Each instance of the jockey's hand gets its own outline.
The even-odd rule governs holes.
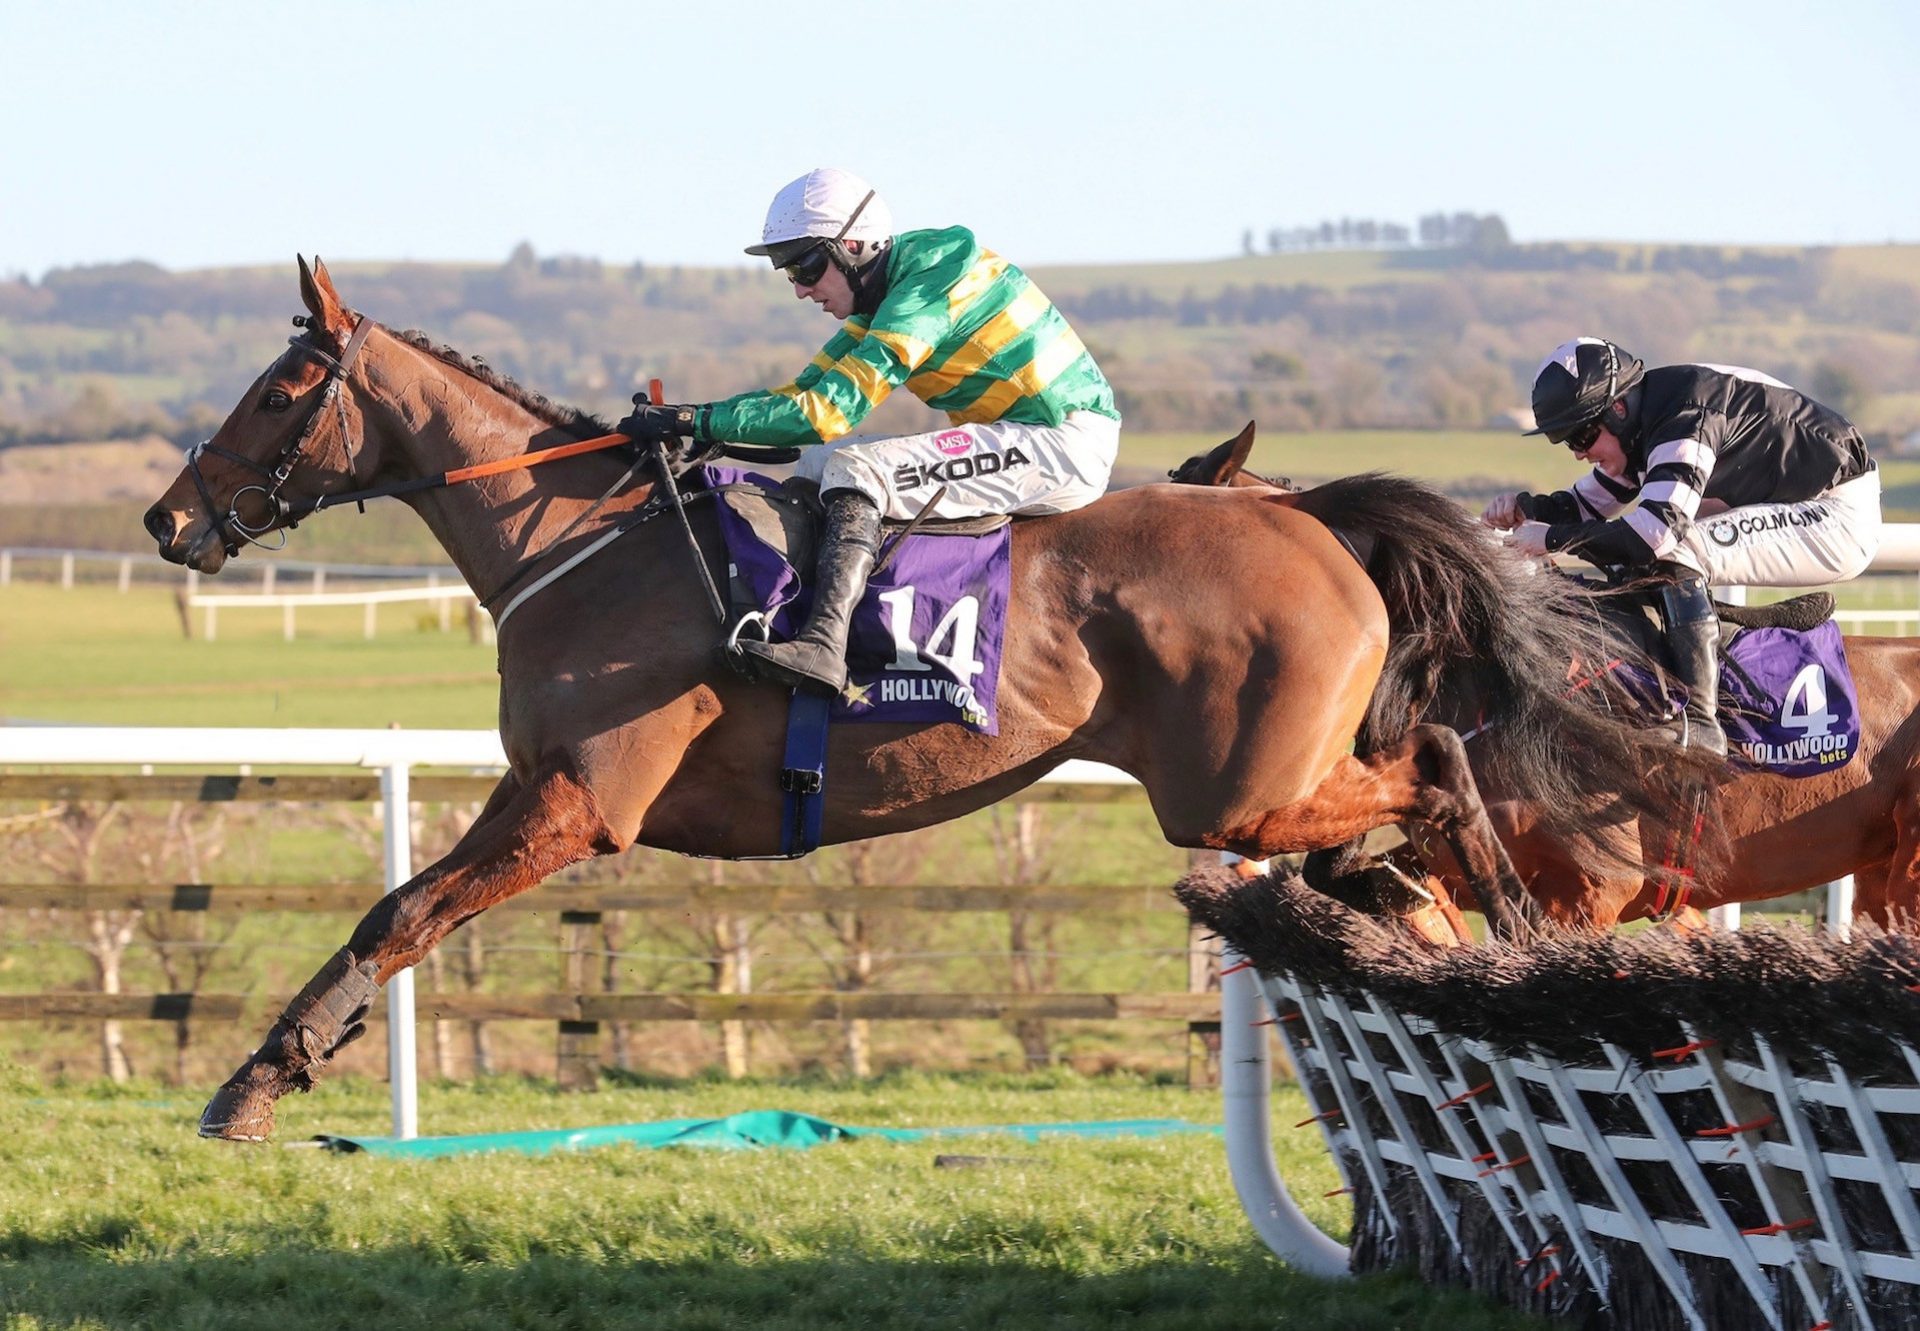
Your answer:
[[[697,465],[721,454],[725,444],[719,440],[705,442],[691,438],[671,440],[666,447],[667,463],[673,475],[677,477],[685,473]]]
[[[1546,545],[1547,524],[1535,521],[1524,521],[1513,529],[1510,538],[1512,545],[1523,554],[1535,557],[1544,557],[1548,553]]]
[[[694,436],[698,412],[696,406],[652,404],[642,393],[634,397],[636,409],[616,426],[616,431],[627,436],[643,449],[649,449],[656,443],[676,444],[679,440]]]
[[[1510,530],[1522,522],[1525,517],[1520,506],[1521,494],[1515,493],[1496,497],[1485,506],[1481,515],[1482,522],[1491,527],[1503,530]]]

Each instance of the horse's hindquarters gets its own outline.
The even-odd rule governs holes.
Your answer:
[[[1101,711],[1113,719],[1104,738],[1121,749],[1146,789],[1169,839],[1180,845],[1215,845],[1230,832],[1309,797],[1351,748],[1387,650],[1387,617],[1377,590],[1326,527],[1254,492],[1147,487],[1160,498],[1150,549],[1114,575],[1112,620],[1096,640],[1094,663],[1105,683]]]

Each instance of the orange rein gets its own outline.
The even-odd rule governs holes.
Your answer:
[[[445,483],[452,484],[507,472],[632,442],[627,435],[615,433],[464,468],[450,470],[443,475]],[[659,378],[649,379],[648,398],[655,405],[663,404],[665,387]]]
[[[627,435],[615,433],[586,440],[447,471],[443,478],[445,483],[452,484],[531,467],[546,462],[600,450],[632,442]]]
[[[547,462],[632,443],[628,435],[612,433],[591,439],[580,441],[374,488],[318,497],[288,507],[289,525],[325,509],[351,504],[363,506],[368,499],[397,496],[532,467]],[[662,402],[663,388],[660,379],[649,380],[649,397],[656,406]]]

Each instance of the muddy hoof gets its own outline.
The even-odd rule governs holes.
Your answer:
[[[231,1141],[265,1141],[271,1134],[275,1124],[274,1103],[276,1098],[270,1074],[260,1065],[250,1063],[218,1090],[202,1114],[198,1128],[199,1136]]]

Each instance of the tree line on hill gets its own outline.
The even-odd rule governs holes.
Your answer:
[[[1437,212],[1419,217],[1416,230],[1400,223],[1367,218],[1326,219],[1314,225],[1269,229],[1265,235],[1265,251],[1274,254],[1314,250],[1341,249],[1405,248],[1416,243],[1424,247],[1494,250],[1512,244],[1505,222],[1496,214],[1479,215],[1469,212]],[[1248,256],[1257,253],[1254,229],[1243,232],[1242,252]]]
[[[1609,335],[1652,364],[1689,359],[1753,365],[1809,389],[1888,442],[1920,426],[1920,248],[1875,251],[1869,264],[1828,249],[1495,243],[1384,249],[1332,267],[1319,253],[1283,253],[1222,265],[1086,268],[1034,273],[1099,357],[1133,429],[1215,431],[1257,418],[1265,429],[1510,427],[1541,355],[1576,332]],[[829,321],[765,267],[694,269],[540,255],[524,244],[499,265],[336,264],[335,278],[348,302],[395,328],[418,328],[548,395],[616,419],[635,390],[659,376],[674,400],[701,400],[789,380],[833,330]],[[54,270],[38,280],[0,281],[0,445],[160,434],[182,443],[205,437],[282,344],[298,306],[292,266],[181,272],[131,263]],[[935,418],[911,399],[886,403],[875,429],[921,429]]]

